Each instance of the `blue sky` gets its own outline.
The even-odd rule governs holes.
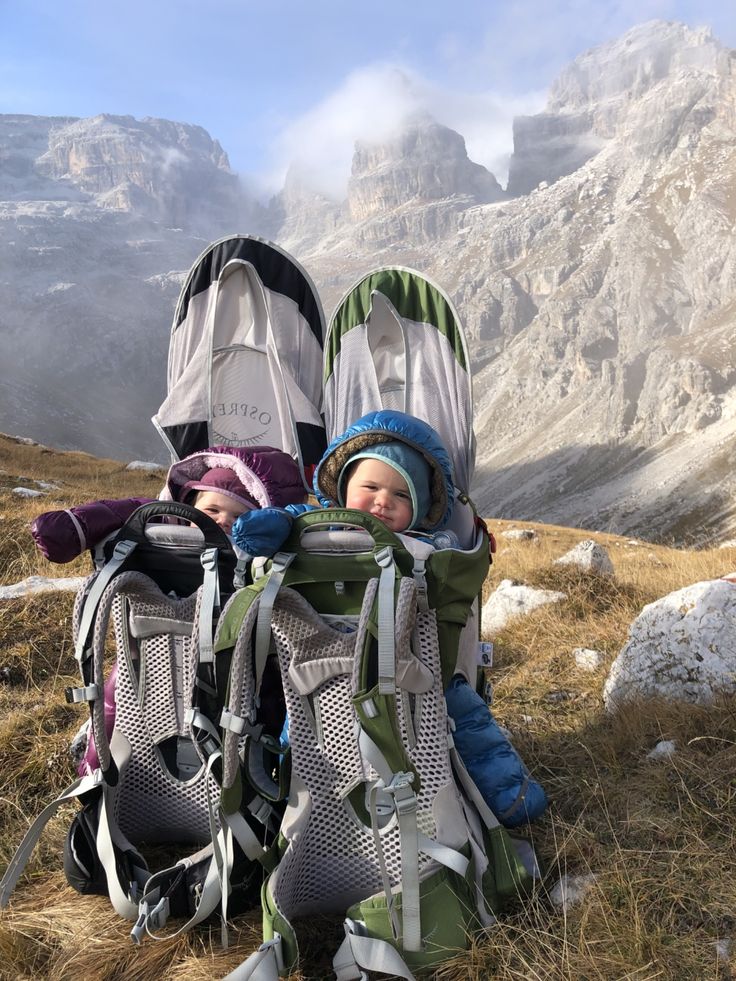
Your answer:
[[[656,18],[709,27],[724,44],[736,47],[736,4],[731,0],[522,0],[468,0],[408,2],[404,0],[271,0],[259,3],[243,0],[131,0],[115,5],[93,0],[0,0],[0,113],[87,116],[103,113],[155,116],[201,125],[224,146],[233,167],[267,190],[279,187],[288,164],[296,160],[322,190],[337,189],[346,182],[355,138],[381,138],[408,109],[425,109],[464,134],[470,156],[505,180],[513,116],[543,109],[547,89],[562,67],[589,48],[615,38],[635,24]]]

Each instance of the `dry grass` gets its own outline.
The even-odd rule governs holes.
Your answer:
[[[511,623],[495,640],[495,711],[552,799],[550,810],[531,830],[546,871],[545,883],[530,902],[511,910],[491,932],[475,940],[471,951],[445,963],[433,976],[444,981],[493,978],[499,981],[682,981],[732,978],[731,968],[714,944],[736,935],[736,702],[727,699],[707,709],[661,703],[635,704],[613,718],[602,711],[601,690],[608,666],[625,640],[628,627],[643,605],[676,588],[736,569],[736,551],[686,551],[627,541],[610,535],[539,525],[537,541],[508,541],[499,536],[512,522],[490,521],[500,546],[486,589],[509,577],[567,593],[566,600]],[[147,981],[151,978],[204,981],[222,977],[258,945],[260,933],[259,910],[232,923],[230,950],[220,950],[218,923],[180,938],[135,947],[128,939],[129,925],[118,919],[105,898],[79,896],[66,886],[60,867],[60,850],[72,810],[68,808],[53,819],[8,910],[0,916],[0,978],[58,981]],[[71,593],[0,602],[1,688],[0,696],[0,864],[5,866],[30,819],[74,776],[66,747],[82,716],[63,703],[62,689],[77,678],[70,643]],[[99,497],[157,494],[161,476],[125,471],[120,463],[22,445],[0,436],[0,584],[12,583],[31,575],[82,575],[90,571],[84,558],[62,568],[47,563],[34,551],[27,525],[41,511]],[[330,957],[340,938],[339,920],[319,920],[304,930],[302,980],[330,977]],[[577,542],[591,536],[606,546],[616,569],[613,581],[587,576],[551,563]],[[595,884],[583,902],[564,913],[550,902],[548,889],[564,874],[595,874]],[[9,493],[23,478],[58,482],[61,488],[40,499],[21,499]],[[578,646],[605,652],[605,665],[593,674],[577,669],[571,653]],[[679,752],[667,762],[647,761],[646,754],[659,739],[675,739]]]

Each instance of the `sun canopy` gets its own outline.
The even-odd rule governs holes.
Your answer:
[[[366,413],[381,408],[401,410],[426,421],[437,431],[451,457],[457,488],[467,492],[473,475],[475,456],[472,391],[467,345],[460,321],[449,298],[440,288],[414,270],[398,267],[383,267],[369,273],[347,292],[330,320],[325,346],[324,383],[324,408],[328,442]]]
[[[167,397],[152,420],[175,460],[213,445],[244,446],[263,444],[283,449],[298,461],[304,475],[319,460],[326,445],[321,411],[321,378],[325,324],[320,299],[308,275],[296,261],[278,246],[256,237],[235,235],[214,242],[195,261],[179,296],[172,327],[168,362]]]

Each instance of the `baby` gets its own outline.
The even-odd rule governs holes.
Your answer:
[[[225,467],[215,467],[205,472],[199,480],[189,481],[182,490],[181,500],[206,514],[230,537],[234,521],[241,515],[258,508],[258,504],[245,489],[233,470]]]
[[[442,531],[453,513],[455,493],[449,456],[434,429],[419,419],[394,410],[381,410],[363,417],[331,443],[315,471],[314,490],[323,507],[344,507],[370,514],[397,534],[409,534],[442,548],[460,544],[451,532]],[[462,674],[453,675],[445,691],[448,713],[455,724],[454,743],[474,782],[501,823],[511,828],[538,817],[548,805],[544,790],[531,777],[518,754],[495,721],[486,704]],[[271,555],[280,548],[290,529],[292,515],[305,509],[305,505],[279,512],[270,509],[241,516],[233,527],[233,541],[249,554]]]

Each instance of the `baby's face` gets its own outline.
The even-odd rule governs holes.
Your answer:
[[[200,491],[197,496],[194,507],[210,516],[226,534],[230,535],[234,521],[246,510],[245,506],[229,496],[213,491]]]
[[[346,488],[345,506],[370,514],[382,521],[394,532],[404,532],[411,523],[413,515],[411,495],[405,479],[393,468],[382,460],[367,458],[358,462],[349,477]]]

